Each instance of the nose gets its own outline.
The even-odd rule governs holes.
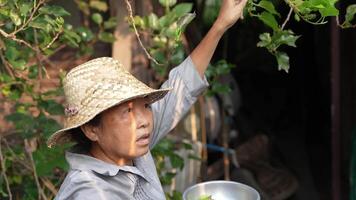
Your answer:
[[[150,125],[150,114],[149,112],[144,110],[138,109],[136,113],[135,113],[137,125],[137,129],[146,128]]]

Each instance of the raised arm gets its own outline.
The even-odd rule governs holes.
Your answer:
[[[243,9],[247,1],[248,0],[223,0],[218,17],[209,31],[203,39],[193,51],[190,56],[197,70],[202,78],[205,72],[220,39],[226,30],[232,26],[242,15]]]

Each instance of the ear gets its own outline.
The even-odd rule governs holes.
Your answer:
[[[98,127],[93,126],[88,124],[85,124],[81,126],[80,127],[82,131],[85,135],[88,138],[92,141],[96,141],[98,140],[98,136],[99,130],[98,132]]]

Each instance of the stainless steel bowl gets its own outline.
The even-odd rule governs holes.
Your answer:
[[[256,190],[249,186],[237,182],[229,181],[220,181],[215,181],[203,182],[192,186],[185,190],[183,194],[183,200],[199,200],[203,197],[211,196],[211,199],[216,200],[260,200],[260,196]]]

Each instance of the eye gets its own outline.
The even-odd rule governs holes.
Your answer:
[[[145,107],[146,108],[151,109],[151,104],[147,104],[146,102]]]
[[[124,109],[123,112],[124,113],[128,113],[132,111],[132,108],[130,107],[128,107]]]

